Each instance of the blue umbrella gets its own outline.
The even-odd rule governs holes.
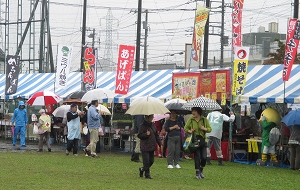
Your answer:
[[[289,126],[287,127],[294,125],[300,125],[300,109],[296,109],[298,110],[292,110],[286,115],[285,115],[281,121],[282,122],[286,124],[286,126]]]

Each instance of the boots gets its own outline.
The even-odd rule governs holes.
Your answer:
[[[131,158],[131,161],[134,161],[135,152],[133,151]]]
[[[210,157],[207,157],[206,160],[206,164],[208,165],[212,165],[212,163],[210,161]]]
[[[202,179],[200,175],[200,171],[196,171],[196,179]]]
[[[141,162],[139,158],[139,153],[135,153],[135,152],[132,154],[131,161],[137,162]]]
[[[220,166],[224,166],[223,162],[222,164],[222,159],[224,158],[218,158],[218,165]]]
[[[144,173],[143,167],[140,167],[139,169],[139,173],[140,177],[143,177],[143,173]]]
[[[145,171],[145,178],[148,179],[153,179],[150,175],[150,169],[149,169]]]

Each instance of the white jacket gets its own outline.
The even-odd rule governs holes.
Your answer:
[[[223,122],[231,122],[235,120],[235,115],[231,115],[229,118],[227,115],[220,113],[222,112],[216,111],[212,111],[214,112],[209,113],[207,117],[208,120],[212,129],[213,130],[209,133],[206,133],[206,135],[207,137],[212,136],[217,138],[220,139],[222,138],[222,132]]]

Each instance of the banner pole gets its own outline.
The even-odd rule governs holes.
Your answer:
[[[196,18],[197,8],[198,4],[196,0],[195,16],[194,19],[193,34],[191,48],[190,57],[189,61],[188,72],[190,72],[191,66],[192,56],[193,44],[194,38],[196,38],[195,30]],[[199,62],[199,66],[200,68],[200,64]]]

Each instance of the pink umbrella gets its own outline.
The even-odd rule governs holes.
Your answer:
[[[170,117],[170,115],[168,114],[154,114],[154,117],[153,122],[158,121],[162,119],[166,119]]]
[[[42,106],[53,104],[56,104],[63,100],[63,99],[54,93],[49,91],[42,91],[40,92],[36,92],[32,97],[31,96],[27,102],[29,105]]]

